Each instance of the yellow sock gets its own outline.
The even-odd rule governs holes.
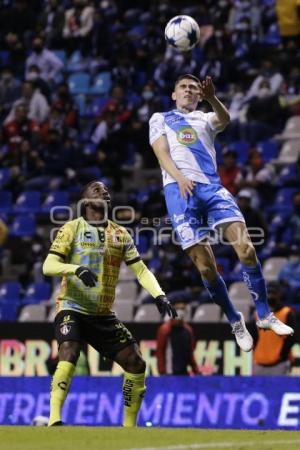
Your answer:
[[[137,416],[146,390],[145,381],[145,373],[137,374],[133,374],[126,372],[124,374],[123,386],[124,408],[124,414],[123,427],[136,427]]]
[[[60,361],[57,366],[55,373],[54,373],[51,385],[50,406],[50,416],[48,426],[51,426],[54,422],[61,421],[61,411],[66,397],[68,392],[73,374],[75,369],[75,365],[69,362],[65,361]]]

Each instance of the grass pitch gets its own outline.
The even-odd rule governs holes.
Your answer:
[[[24,427],[12,426],[8,427],[2,426],[0,430],[0,450],[112,450],[206,450],[220,450],[224,449],[235,450],[248,450],[252,448],[260,450],[300,450],[300,432],[276,431],[217,430],[185,429],[155,428],[139,428],[135,429],[91,427],[59,427],[55,428],[39,427]]]

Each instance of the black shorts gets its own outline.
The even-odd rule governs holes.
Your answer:
[[[89,344],[102,355],[108,358],[113,359],[118,352],[128,346],[136,342],[129,330],[118,320],[114,314],[103,316],[85,315],[69,310],[63,310],[58,313],[55,319],[55,335],[59,347],[61,343],[68,341],[76,341]]]

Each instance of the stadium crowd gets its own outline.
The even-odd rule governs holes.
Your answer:
[[[0,217],[10,233],[0,250],[2,287],[8,281],[18,281],[23,299],[14,312],[7,312],[2,305],[2,317],[17,317],[20,306],[30,303],[29,287],[50,282],[42,277],[41,264],[47,252],[51,225],[49,217],[50,208],[59,204],[62,208],[58,215],[59,225],[70,218],[66,213],[68,204],[74,206],[84,184],[94,179],[103,179],[113,193],[113,205],[124,205],[117,215],[135,234],[139,251],[172,300],[187,299],[196,305],[209,301],[191,261],[172,244],[170,234],[171,226],[166,213],[159,170],[148,140],[148,121],[152,114],[172,107],[170,96],[176,78],[183,73],[192,73],[202,79],[208,75],[213,78],[218,95],[228,107],[231,115],[231,123],[224,133],[219,134],[216,146],[221,182],[236,197],[249,227],[261,227],[265,236],[264,240],[254,237],[261,262],[276,261],[276,275],[284,288],[286,303],[300,307],[300,68],[300,21],[296,6],[292,16],[281,0],[217,0],[190,1],[187,7],[182,1],[54,0],[5,0],[0,11]],[[190,52],[180,53],[166,47],[163,31],[168,19],[177,14],[193,15],[201,27],[201,44]],[[215,243],[214,247],[220,271],[228,285],[241,280],[241,272],[236,257],[228,246]],[[136,304],[148,301],[142,292],[135,294]],[[286,27],[286,15],[295,19]],[[0,288],[4,306],[6,291]],[[134,218],[126,205],[134,207]],[[200,106],[207,112],[207,103]]]

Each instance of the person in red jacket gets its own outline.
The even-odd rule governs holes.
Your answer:
[[[177,311],[178,317],[167,321],[160,326],[157,332],[157,345],[156,352],[159,375],[182,375],[199,374],[199,370],[194,355],[194,351],[196,343],[192,327],[189,325],[185,319],[187,312],[187,303],[178,300],[173,304]],[[189,367],[191,368],[191,372],[189,371]]]

